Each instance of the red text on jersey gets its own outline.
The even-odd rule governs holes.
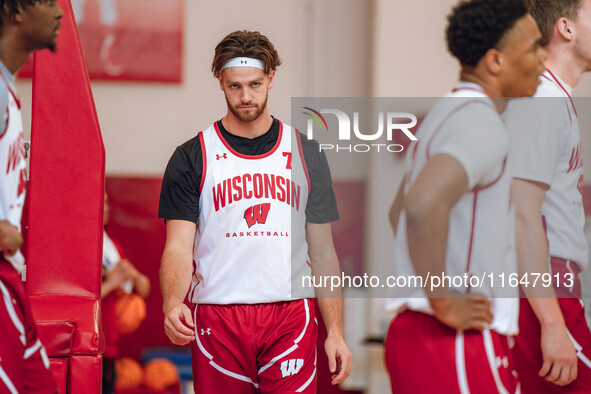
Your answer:
[[[289,179],[279,175],[254,173],[256,174],[246,174],[227,179],[217,184],[212,189],[215,211],[240,200],[245,199],[259,198],[271,199],[283,202],[299,211],[301,187]]]
[[[19,137],[10,145],[6,170],[6,174],[14,170],[21,161],[25,159],[25,152],[24,139],[22,134],[19,134]]]
[[[287,158],[286,169],[292,170],[291,169],[292,153],[290,152],[283,152],[283,156]]]
[[[583,158],[581,145],[580,143],[574,148],[573,148],[569,162],[569,167],[567,171],[567,173],[569,173],[575,170],[583,167]]]

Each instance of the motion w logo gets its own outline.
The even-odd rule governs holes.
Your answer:
[[[266,223],[267,217],[270,209],[271,203],[264,203],[262,204],[258,204],[248,208],[244,214],[244,218],[246,221],[249,228],[253,226],[253,225],[257,223],[262,224]]]
[[[304,363],[304,359],[291,359],[289,360],[283,361],[280,365],[280,369],[282,374],[282,378],[285,378],[289,376],[294,375],[298,373],[302,367]]]

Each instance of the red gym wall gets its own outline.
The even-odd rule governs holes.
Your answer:
[[[119,343],[119,356],[139,359],[142,348],[156,346],[172,346],[164,333],[163,326],[162,298],[160,293],[158,274],[161,256],[165,241],[165,226],[162,220],[157,218],[158,204],[162,178],[108,176],[106,180],[106,190],[109,195],[111,214],[107,231],[120,244],[129,260],[151,280],[152,291],[147,300],[147,317],[136,333],[122,336]],[[334,187],[337,198],[341,220],[333,224],[333,232],[336,248],[340,258],[355,262],[354,267],[347,267],[350,274],[362,272],[363,251],[362,242],[364,231],[365,188],[363,182],[335,182]],[[330,374],[327,367],[328,362],[323,351],[323,340],[319,338],[318,381],[319,393],[342,393],[339,388],[330,385]],[[325,337],[325,329],[320,327],[320,338]]]

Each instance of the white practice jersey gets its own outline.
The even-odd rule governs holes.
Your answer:
[[[584,233],[585,217],[583,202],[583,155],[580,138],[579,124],[574,104],[570,96],[572,89],[547,69],[541,78],[541,83],[533,99],[525,99],[513,100],[505,114],[506,123],[511,133],[510,164],[513,177],[543,183],[550,186],[546,193],[541,212],[545,220],[550,256],[575,261],[583,271],[588,266],[588,247]]]
[[[0,83],[6,84],[8,97],[8,117],[5,129],[0,132],[0,220],[7,220],[21,231],[21,218],[25,197],[27,173],[24,140],[20,104],[14,91],[0,70]],[[25,261],[19,250],[14,256],[3,256],[20,272]]]
[[[119,262],[122,258],[117,247],[106,231],[103,231],[103,254],[102,265],[103,271],[113,271]],[[133,280],[129,280],[121,284],[120,288],[127,293],[131,294],[133,290]]]
[[[189,298],[193,303],[208,304],[249,304],[274,302],[313,297],[315,291],[301,287],[301,276],[311,274],[305,232],[306,217],[305,213],[309,190],[309,180],[297,130],[280,122],[280,133],[275,147],[268,153],[256,156],[243,155],[235,151],[225,140],[215,124],[199,134],[204,157],[202,181],[200,191],[198,229],[194,249],[194,273]]]
[[[511,176],[506,167],[509,136],[505,126],[493,103],[478,85],[461,82],[457,88],[435,104],[424,119],[416,136],[419,140],[411,145],[406,157],[407,171],[404,192],[407,193],[430,158],[438,154],[449,154],[462,165],[467,175],[470,190],[461,197],[450,212],[445,265],[445,274],[451,278],[478,277],[480,281],[478,289],[457,281],[449,287],[461,293],[479,293],[491,299],[494,318],[491,328],[499,333],[508,335],[517,334],[518,302],[518,289],[502,288],[498,280],[503,274],[506,278],[517,271],[515,249],[514,211],[510,199]],[[432,314],[433,312],[422,288],[414,286],[391,288],[387,306],[389,310],[400,313],[406,309]],[[395,242],[394,260],[395,276],[416,277],[409,253],[405,211],[400,215]],[[435,275],[442,273],[430,272]],[[490,281],[491,276],[496,282]]]

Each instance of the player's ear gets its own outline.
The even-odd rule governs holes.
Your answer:
[[[502,54],[498,49],[492,48],[487,51],[481,60],[481,61],[490,74],[495,75],[495,76],[500,74],[502,69],[503,63],[503,58]]]
[[[223,88],[223,81],[222,72],[220,72],[217,76],[217,78],[219,82],[220,88],[223,92],[224,89]]]
[[[275,75],[275,70],[272,70],[268,75],[269,80],[269,84],[268,89],[272,89],[273,83],[273,79]]]
[[[558,32],[565,40],[570,41],[573,39],[573,26],[571,22],[566,18],[562,17],[556,22],[555,27],[555,31],[559,31]]]
[[[18,22],[22,22],[22,17],[21,13],[23,12],[23,9],[21,5],[18,5],[17,8],[16,12],[14,16],[10,16],[10,11],[8,6],[6,3],[3,5],[2,14],[3,12],[2,18],[5,23],[8,19],[13,19]]]

